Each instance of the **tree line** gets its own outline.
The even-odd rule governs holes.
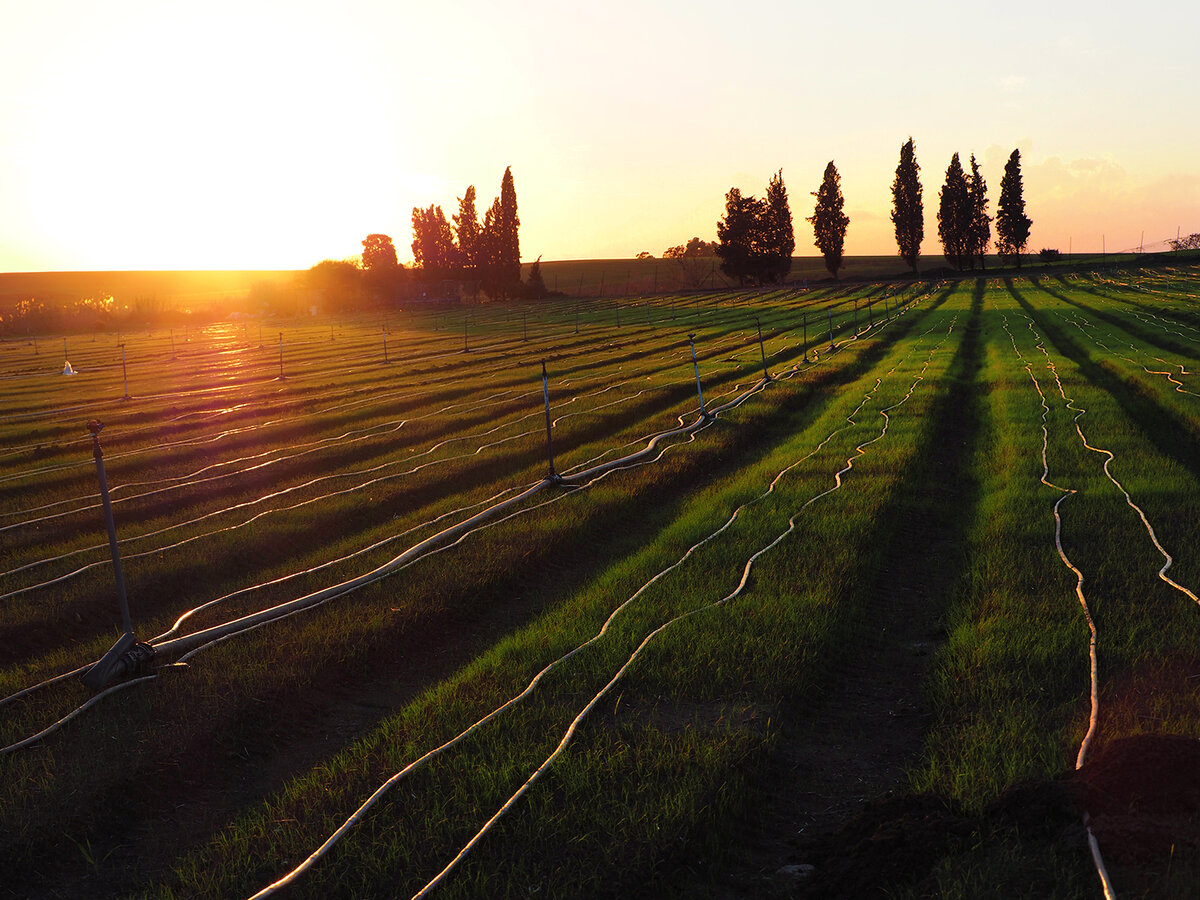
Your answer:
[[[787,196],[780,169],[772,179],[762,200],[733,188],[726,195],[725,215],[717,222],[718,247],[722,273],[742,285],[776,283],[784,279],[790,269],[794,238]],[[986,252],[992,241],[993,218],[988,213],[987,186],[972,153],[967,172],[955,151],[947,169],[937,209],[938,235],[947,261],[961,271],[985,266]],[[912,137],[902,147],[892,187],[893,207],[891,215],[899,254],[916,274],[924,232],[923,191]],[[827,269],[835,278],[843,264],[845,235],[850,221],[845,212],[839,172],[831,159],[816,191],[813,215],[805,218],[814,228],[814,244],[820,251]],[[1025,213],[1019,149],[1014,149],[1005,167],[995,219],[995,249],[1002,258],[1013,260],[1018,267],[1028,242],[1032,221]]]
[[[417,278],[428,283],[450,280],[473,286],[477,284],[489,297],[502,300],[530,294],[529,286],[522,286],[520,274],[519,218],[513,177],[509,166],[503,176],[499,193],[480,221],[476,208],[476,189],[471,184],[458,200],[459,208],[451,226],[440,205],[412,209],[412,251]],[[535,279],[531,276],[531,285],[537,293],[535,282],[540,282],[540,264]],[[544,283],[540,291],[544,297]]]

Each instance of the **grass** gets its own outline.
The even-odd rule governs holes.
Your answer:
[[[209,350],[140,382],[133,402],[112,404],[111,483],[172,490],[117,504],[139,630],[162,631],[185,608],[262,583],[205,614],[204,623],[249,611],[368,569],[503,491],[546,474],[539,360],[548,360],[559,470],[618,455],[698,412],[689,333],[710,407],[751,387],[767,364],[777,380],[650,464],[615,473],[582,490],[545,490],[514,516],[336,602],[205,651],[185,671],[113,697],[38,749],[0,759],[4,878],[19,889],[168,897],[250,894],[308,854],[384,779],[519,692],[542,667],[586,641],[630,597],[604,636],[549,672],[532,695],[402,782],[296,889],[299,896],[365,896],[420,888],[552,751],[570,722],[655,628],[670,621],[597,705],[560,758],[466,859],[441,891],[456,896],[669,894],[728,860],[729,823],[752,813],[767,763],[854,660],[880,651],[880,593],[927,570],[925,620],[946,634],[928,687],[935,719],[909,781],[978,815],[1012,784],[1069,770],[1086,722],[1087,636],[1072,577],[1054,551],[1052,506],[1061,493],[1040,483],[1043,411],[1050,481],[1078,491],[1062,503],[1065,550],[1081,569],[1101,637],[1101,742],[1145,729],[1197,735],[1197,710],[1181,674],[1197,658],[1197,609],[1153,575],[1162,563],[1135,514],[1075,432],[1074,400],[1088,441],[1115,454],[1110,469],[1145,509],[1184,584],[1196,585],[1197,405],[1169,382],[1114,354],[1187,360],[1194,303],[1172,278],[1119,285],[1103,273],[1087,279],[977,279],[947,285],[749,292],[475,310],[466,317],[421,311],[396,322],[385,367],[378,321],[294,327],[285,382],[270,381],[271,354],[247,330],[195,336]],[[50,381],[29,349],[5,347],[5,367],[26,389],[0,405],[0,447],[16,479],[0,485],[0,526],[45,503],[88,505],[88,448],[54,410],[92,403],[117,387],[110,368],[91,380]],[[115,638],[108,574],[102,565],[68,582],[0,601],[0,631],[9,638],[2,694],[101,652]],[[1089,867],[1063,849],[983,827],[914,888],[948,896],[986,896],[989,883],[1086,896]],[[12,532],[0,559],[5,570],[98,543],[92,511]],[[3,711],[0,733],[11,740],[78,704],[84,690],[67,684]],[[213,811],[180,819],[148,797],[193,797],[193,779],[213,784]],[[180,551],[134,536],[189,520]],[[828,327],[840,342],[877,320],[883,302],[907,312],[828,353]],[[161,362],[171,351],[161,334],[146,336],[138,355]],[[229,477],[201,484],[189,475],[216,462]],[[9,573],[0,585],[29,586],[43,575]],[[749,559],[760,550],[742,590],[731,597]]]

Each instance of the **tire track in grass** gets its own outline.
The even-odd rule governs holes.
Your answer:
[[[453,746],[532,692],[547,673],[604,636],[615,619],[653,585],[684,563],[700,548],[730,528],[744,509],[769,496],[788,473],[813,456],[839,433],[855,424],[854,418],[880,386],[881,378],[876,383],[847,419],[848,424],[835,429],[811,451],[776,474],[763,493],[738,507],[724,524],[688,549],[675,563],[660,571],[613,611],[598,632],[590,639],[551,663],[535,676],[526,689],[449,741],[407,766],[382,785],[338,830],[297,868],[253,896],[257,899],[269,896],[307,871],[395,784],[429,760]],[[789,527],[750,558],[744,566],[740,581],[733,591],[721,599],[683,614],[662,624],[648,635],[602,690],[588,703],[571,724],[557,748],[500,810],[493,816],[447,867],[416,896],[422,896],[441,882],[492,826],[546,770],[569,743],[578,725],[628,669],[648,644],[669,626],[707,609],[719,607],[741,594],[747,585],[754,562],[793,532],[799,516],[811,504],[842,487],[842,477],[852,469],[854,459],[866,453],[865,448],[886,436],[890,419],[887,412],[905,404],[923,377],[923,373],[913,383],[908,392],[900,401],[881,411],[885,421],[879,435],[858,445],[854,454],[834,476],[835,485],[811,498],[789,519]],[[939,347],[940,343],[931,352],[922,373]]]

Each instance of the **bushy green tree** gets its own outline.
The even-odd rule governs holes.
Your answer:
[[[414,263],[423,281],[430,283],[453,277],[459,270],[460,258],[450,226],[441,207],[432,205],[426,209],[414,208],[412,215],[413,242],[412,247]]]
[[[899,255],[916,273],[918,259],[923,238],[923,191],[919,178],[919,166],[915,158],[915,147],[912,137],[901,147],[900,158],[892,186],[893,206],[891,217],[894,226]]]
[[[1019,268],[1021,255],[1028,241],[1032,222],[1025,214],[1019,149],[1015,148],[1005,166],[996,218],[997,252],[1007,258],[1013,258]]]
[[[753,282],[759,277],[763,242],[763,224],[767,204],[752,195],[743,195],[736,186],[727,193],[725,215],[717,224],[719,244],[716,252],[721,261],[720,268],[723,274],[743,285]]]
[[[770,180],[765,197],[761,200],[751,195],[743,195],[739,189],[733,188],[726,194],[726,214],[717,224],[718,242],[714,252],[722,259],[721,270],[726,276],[737,280],[739,284],[780,282],[790,270],[794,244],[794,235],[786,188],[780,170]],[[685,247],[670,248],[663,257],[678,259],[683,262],[701,254],[706,244],[697,237]]]
[[[939,198],[938,220],[939,234],[944,254],[951,265],[961,270],[964,266],[969,248],[969,239],[972,214],[968,183],[957,152],[952,157]]]
[[[806,218],[814,226],[814,244],[821,250],[827,270],[836,278],[843,261],[844,241],[849,219],[844,212],[844,200],[840,187],[840,176],[832,159],[827,165],[820,187],[813,195],[817,198],[813,216]]]

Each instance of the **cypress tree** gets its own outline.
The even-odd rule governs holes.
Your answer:
[[[990,217],[987,213],[986,183],[980,173],[973,153],[970,159],[971,174],[968,179],[968,191],[970,210],[970,222],[968,232],[968,245],[967,252],[970,268],[974,269],[976,257],[982,269],[986,269],[985,254],[991,238]]]
[[[900,158],[892,188],[893,198],[893,210],[891,216],[894,225],[899,254],[916,274],[918,258],[923,237],[923,211],[922,188],[919,179],[919,166],[916,161],[914,143],[911,137],[901,148]]]
[[[955,152],[946,173],[945,182],[939,196],[938,223],[940,240],[947,260],[959,270],[963,268],[968,246],[971,212],[969,192],[966,177],[961,165],[959,154]]]
[[[480,241],[480,226],[476,209],[476,190],[471,184],[459,201],[459,213],[454,216],[455,232],[464,274],[469,277],[477,275],[479,265]]]
[[[500,281],[502,294],[507,297],[516,291],[520,284],[520,254],[518,230],[520,222],[517,212],[517,203],[511,167],[507,167],[502,180],[499,202],[499,212],[496,222],[498,244],[497,253],[498,277]]]
[[[821,250],[827,270],[836,278],[842,264],[845,234],[850,219],[843,213],[844,201],[840,188],[840,177],[832,159],[826,167],[821,185],[813,195],[817,198],[813,216],[806,218],[814,227],[815,239],[814,244]]]
[[[766,255],[763,279],[778,283],[785,279],[790,270],[795,246],[793,224],[781,168],[772,178],[767,189],[765,199],[764,247]]]
[[[1001,190],[996,218],[997,250],[1002,256],[1015,258],[1017,267],[1020,268],[1020,256],[1028,241],[1032,221],[1025,214],[1019,149],[1014,149],[1006,165],[1001,183]]]

